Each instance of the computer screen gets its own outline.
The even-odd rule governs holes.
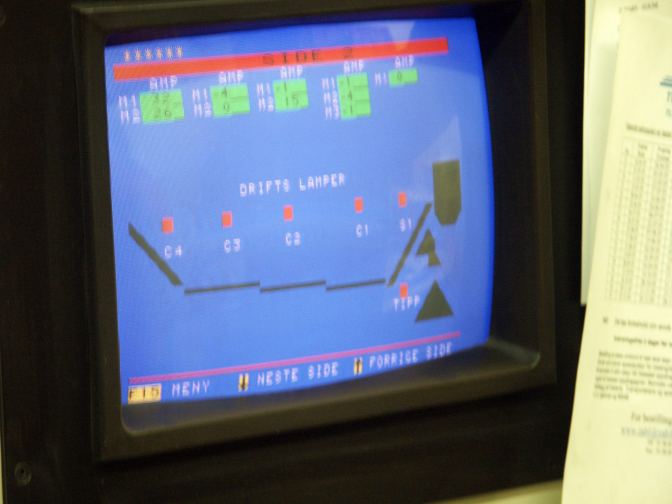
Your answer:
[[[482,61],[475,21],[470,18],[433,18],[323,23],[199,34],[126,43],[107,43],[104,56],[121,401],[125,407],[156,402],[191,401],[276,393],[363,379],[441,358],[450,366],[450,355],[485,343],[490,335],[494,244],[494,196],[489,123]]]

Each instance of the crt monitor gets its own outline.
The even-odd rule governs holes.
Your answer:
[[[107,121],[121,393],[120,402],[126,407],[150,402],[189,401],[266,394],[316,387],[388,372],[450,355],[485,343],[489,337],[493,271],[493,197],[489,123],[484,79],[475,21],[469,18],[362,21],[303,25],[171,38],[106,46],[105,52]]]
[[[89,325],[92,336],[95,445],[98,459],[113,460],[230,442],[377,417],[507,393],[551,382],[554,375],[552,295],[549,291],[550,239],[543,86],[544,61],[534,43],[540,36],[537,7],[515,2],[408,7],[362,3],[325,9],[279,4],[260,13],[250,4],[205,3],[201,9],[148,5],[139,10],[85,4],[76,9],[81,125],[89,256]]]

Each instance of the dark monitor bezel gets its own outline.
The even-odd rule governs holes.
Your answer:
[[[124,459],[368,418],[504,394],[555,382],[555,335],[551,217],[549,178],[544,4],[540,1],[495,0],[483,1],[345,0],[318,6],[313,2],[227,0],[164,3],[112,4],[81,4],[74,7],[74,17],[85,213],[88,231],[86,268],[88,277],[89,329],[92,341],[92,414],[95,458],[101,460]],[[428,363],[358,381],[295,392],[185,404],[144,405],[122,418],[116,326],[116,305],[110,195],[103,48],[111,35],[127,40],[139,40],[190,33],[224,29],[238,30],[312,22],[332,22],[365,19],[472,15],[476,19],[483,56],[491,126],[495,190],[495,272],[490,342],[484,346],[455,355],[448,360]],[[140,412],[135,429],[133,412]]]

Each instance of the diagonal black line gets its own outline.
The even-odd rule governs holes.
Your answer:
[[[432,206],[432,203],[427,203],[424,208],[416,226],[406,246],[388,283],[388,287],[393,286],[404,265],[406,260],[412,249],[427,216]]]
[[[174,286],[179,286],[183,284],[177,275],[160,256],[156,251],[130,222],[128,227],[130,235],[136,243],[148,256],[165,275]]]
[[[327,291],[331,291],[338,290],[356,288],[372,286],[377,285],[384,285],[386,281],[383,277],[380,279],[375,279],[357,282],[340,284],[327,285],[326,288]]]
[[[260,290],[261,293],[280,291],[287,290],[305,288],[321,286],[326,286],[326,280],[318,280],[316,281],[304,282],[300,283],[286,284],[267,287],[261,287]]]
[[[205,287],[185,288],[184,292],[186,296],[187,295],[203,293],[219,292],[220,291],[235,290],[249,288],[256,288],[260,286],[260,282],[256,282],[248,282],[236,284],[228,284],[213,286]]]

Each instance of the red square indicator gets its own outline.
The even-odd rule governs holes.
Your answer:
[[[283,217],[285,222],[289,222],[293,221],[294,216],[293,207],[292,205],[285,205],[283,208]]]
[[[161,228],[163,233],[165,234],[169,234],[174,232],[174,219],[171,217],[163,217],[162,219],[162,223]]]
[[[362,197],[361,196],[357,196],[354,200],[354,208],[356,213],[362,213],[364,209],[364,202]]]
[[[405,192],[399,192],[398,195],[398,207],[403,208],[407,206],[407,196]]]
[[[408,284],[406,283],[401,283],[400,286],[399,291],[401,299],[402,298],[407,298],[409,289],[408,288]]]
[[[222,227],[227,228],[229,228],[233,226],[233,216],[231,211],[223,211],[221,217]]]

